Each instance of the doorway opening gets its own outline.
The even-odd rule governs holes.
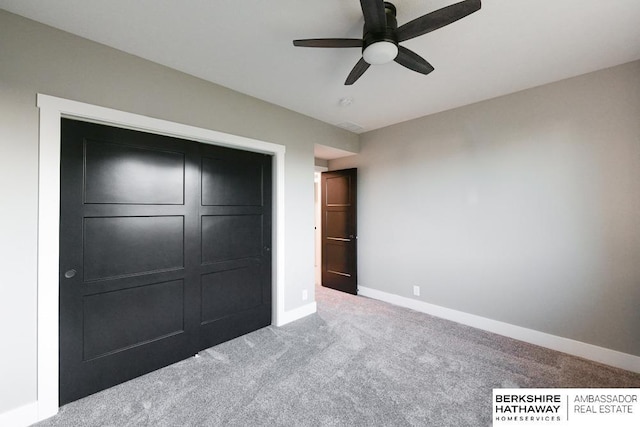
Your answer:
[[[357,168],[329,171],[328,167],[320,166],[316,164],[316,169],[314,175],[314,203],[315,273],[315,285],[326,287],[356,295],[358,295],[357,280]]]

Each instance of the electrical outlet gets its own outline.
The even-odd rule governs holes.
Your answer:
[[[305,301],[308,299],[308,292],[307,290],[303,290],[302,293],[302,300]]]
[[[413,286],[413,292],[414,296],[420,296],[420,286]]]

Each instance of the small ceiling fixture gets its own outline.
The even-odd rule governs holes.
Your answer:
[[[360,78],[370,65],[379,65],[394,61],[407,68],[426,75],[434,70],[433,66],[414,52],[397,43],[414,38],[445,26],[465,17],[481,9],[481,0],[465,0],[424,15],[398,27],[396,19],[396,8],[393,4],[379,0],[360,0],[364,18],[363,39],[326,38],[322,39],[305,39],[293,41],[294,46],[307,47],[334,48],[345,48],[358,47],[362,48],[362,58],[358,61],[345,81],[345,85],[350,85]]]
[[[343,107],[347,107],[353,104],[353,98],[349,97],[344,97],[346,98],[341,98],[339,101],[339,105]]]
[[[346,130],[357,133],[358,132],[362,131],[364,128],[361,126],[352,122],[342,122],[337,124],[337,126]]]

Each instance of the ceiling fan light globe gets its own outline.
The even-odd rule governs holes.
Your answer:
[[[379,42],[373,43],[365,48],[362,55],[364,60],[371,65],[379,65],[391,62],[395,59],[398,53],[398,48],[396,44],[388,41],[381,41]]]

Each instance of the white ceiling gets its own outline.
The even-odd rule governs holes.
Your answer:
[[[363,20],[358,0],[303,1],[299,0],[55,0],[0,0],[1,8],[153,61],[335,125],[345,123],[359,126],[366,131],[634,60],[640,59],[640,0],[484,0],[481,10],[451,25],[402,44],[420,54],[436,68],[428,77],[393,63],[372,67],[352,86],[343,86],[344,80],[360,56],[360,49],[318,49],[293,47],[292,39],[335,37],[360,38]],[[458,0],[394,0],[399,25],[431,11],[452,4]],[[341,105],[340,99],[351,99],[350,106]]]

